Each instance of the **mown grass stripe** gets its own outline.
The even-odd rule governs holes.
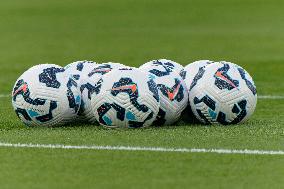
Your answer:
[[[91,146],[83,145],[79,146],[73,145],[51,144],[28,144],[14,143],[16,144],[10,143],[2,143],[4,142],[0,143],[0,147],[21,148],[29,148],[50,149],[64,149],[85,150],[99,150],[120,151],[142,151],[163,152],[169,152],[190,153],[205,153],[226,154],[237,154],[258,155],[284,155],[284,151],[278,150],[280,151],[260,150],[250,150],[246,149],[242,150],[232,149],[209,149],[187,148],[176,148],[154,147],[142,147],[136,146],[138,147],[132,146],[101,146],[97,145]]]

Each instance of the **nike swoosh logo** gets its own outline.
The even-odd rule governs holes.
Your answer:
[[[22,84],[13,94],[13,96],[19,92],[20,91],[27,92],[28,85],[26,84]]]
[[[168,98],[171,100],[173,100],[177,94],[180,88],[181,84],[179,83],[175,89],[174,88],[173,92],[167,91]]]
[[[113,88],[112,89],[113,91],[122,90],[132,89],[131,90],[133,94],[137,89],[137,88],[136,84],[132,84],[134,85],[129,85]]]
[[[224,80],[228,83],[235,88],[237,88],[237,87],[233,82],[226,78],[223,74],[223,72],[217,71],[215,74],[215,76]]]

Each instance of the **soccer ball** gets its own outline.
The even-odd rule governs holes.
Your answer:
[[[152,76],[157,85],[159,91],[160,101],[160,107],[158,115],[154,123],[153,124],[158,126],[163,125],[170,125],[176,122],[180,117],[182,112],[186,107],[188,103],[188,93],[187,88],[183,80],[179,74],[170,69],[166,71],[163,65],[155,64],[154,65],[145,67],[140,69],[143,71],[149,72]]]
[[[124,65],[119,63],[115,63],[109,62],[110,63],[106,63],[98,64],[83,77],[81,82],[80,85],[80,89],[82,97],[82,102],[80,110],[78,114],[83,117],[88,121],[92,123],[96,123],[96,120],[92,113],[91,102],[91,97],[93,93],[98,93],[98,84],[102,84],[100,80],[103,75],[110,72],[111,70],[116,69],[122,67],[124,67]]]
[[[199,71],[200,70],[204,71],[206,66],[210,64],[214,63],[214,61],[206,60],[200,60],[189,64],[186,66],[184,68],[180,73],[180,75],[184,80],[188,88],[189,89],[193,81],[194,77]]]
[[[213,63],[213,61],[207,60],[200,60],[189,64],[186,66],[184,68],[180,73],[180,76],[183,78],[188,90],[189,90],[190,93],[190,87],[193,82],[195,76],[198,77],[197,73],[201,73],[205,72],[205,67],[208,65]],[[185,121],[191,123],[199,123],[199,122],[195,117],[191,109],[189,103],[188,105],[183,113],[182,118]]]
[[[171,60],[163,59],[159,59],[157,60],[153,60],[146,63],[140,66],[139,68],[142,69],[153,66],[159,65],[164,67],[164,70],[159,72],[158,74],[162,75],[161,76],[165,73],[166,74],[170,71],[174,71],[178,73],[179,73],[183,70],[183,66],[178,63]]]
[[[124,127],[133,128],[146,127],[151,125],[157,116],[160,106],[157,85],[149,74],[141,71],[139,69],[126,67],[127,68],[122,68],[116,69],[109,73],[104,75],[96,85],[98,88],[98,92],[93,94],[91,98],[92,112],[95,117],[100,124],[106,127]]]
[[[90,72],[99,65],[96,62],[84,60],[85,61],[77,61],[69,64],[64,67],[65,71],[69,76],[74,78],[76,81],[78,85],[78,89],[80,89],[83,82],[84,81],[86,80],[86,76],[87,78],[89,73]],[[83,112],[85,101],[84,103],[84,98],[81,98],[81,105],[79,110],[77,114],[77,117],[78,121],[85,121],[85,117],[84,117],[82,112]]]
[[[79,89],[78,90],[76,81],[73,77],[69,77],[65,72],[65,69],[57,65],[51,64],[43,64],[34,66],[23,73],[15,83],[12,93],[12,104],[15,111],[21,121],[30,126],[34,126],[38,125],[49,126],[61,125],[73,120],[79,110],[81,102],[81,97]]]
[[[97,65],[96,62],[84,60],[85,61],[77,61],[69,64],[64,67],[66,73],[73,76],[73,77],[77,78],[79,86],[80,84],[80,83],[83,77],[84,77],[92,70],[93,70],[96,65]]]
[[[242,123],[248,119],[253,113],[255,109],[257,101],[257,91],[251,76],[241,67],[232,63],[223,61],[221,62],[216,62],[207,66],[205,70],[200,69],[195,76],[189,90],[189,99],[191,108],[197,119],[203,123],[219,123],[224,125]]]

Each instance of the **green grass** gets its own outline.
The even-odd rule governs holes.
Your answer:
[[[0,44],[0,94],[9,94],[14,83],[21,73],[32,65],[49,62],[64,65],[76,60],[88,59],[100,62],[114,61],[133,66],[137,66],[151,59],[164,58],[172,59],[184,65],[199,59],[228,60],[239,64],[248,70],[253,77],[260,95],[284,95],[283,75],[284,65],[284,31],[283,12],[284,2],[276,0],[219,0],[215,1],[179,0],[175,1],[159,0],[136,1],[132,0],[85,0],[81,1],[63,0],[59,1],[53,0],[40,1],[32,0],[12,0],[1,2],[0,11]],[[140,188],[283,188],[284,160],[282,156],[275,156],[202,154],[182,153],[107,151],[87,150],[37,149],[16,149],[0,147],[0,189],[14,188]],[[0,142],[81,145],[112,145],[162,147],[211,148],[275,150],[284,150],[284,100],[260,99],[254,115],[247,123],[233,127],[191,125],[181,122],[176,126],[133,130],[118,129],[108,130],[88,125],[75,125],[59,128],[26,128],[17,118],[11,107],[10,98],[0,98]]]
[[[1,169],[7,170],[1,174],[5,179],[4,185],[1,182],[1,188],[8,188],[12,186],[20,186],[19,188],[111,188],[123,188],[127,187],[132,188],[186,188],[190,187],[199,188],[278,188],[283,185],[283,167],[275,167],[275,163],[282,166],[284,162],[283,157],[278,156],[272,157],[263,157],[255,156],[249,157],[241,155],[233,155],[199,154],[182,154],[170,153],[162,154],[158,153],[130,152],[98,152],[78,151],[70,150],[66,151],[56,150],[45,150],[1,149],[0,152],[8,155],[0,156],[0,160]],[[10,183],[17,183],[20,185],[12,184]],[[21,162],[21,164],[14,163]]]

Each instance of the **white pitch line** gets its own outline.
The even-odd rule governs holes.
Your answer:
[[[0,94],[0,98],[6,98],[11,96],[7,94]]]
[[[92,146],[88,146],[84,145],[80,146],[72,145],[50,144],[35,144],[7,143],[0,142],[0,147],[21,148],[29,148],[50,149],[64,149],[85,150],[99,150],[120,151],[142,151],[163,152],[169,152],[190,153],[205,153],[226,154],[237,154],[258,155],[284,155],[284,151],[278,150],[280,151],[260,150],[250,150],[246,149],[242,150],[232,149],[208,149],[186,148],[175,148],[153,147],[142,147],[136,146],[138,147],[130,146],[100,146],[96,145]]]
[[[280,96],[279,94],[279,96],[275,95],[261,95],[257,97],[259,98],[257,99],[284,99],[284,96]]]

